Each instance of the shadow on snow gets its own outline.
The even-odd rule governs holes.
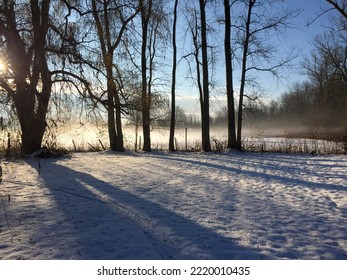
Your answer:
[[[77,247],[69,249],[78,252],[70,258],[91,259],[237,259],[261,259],[265,257],[254,248],[248,248],[238,244],[233,239],[221,235],[185,217],[163,207],[154,201],[147,200],[124,190],[119,187],[105,182],[87,173],[79,171],[60,165],[53,160],[46,160],[41,162],[42,167],[40,171],[44,187],[48,189],[57,206],[57,211],[62,211],[66,222],[61,226],[66,228],[62,229],[62,233],[65,237],[74,239]],[[34,168],[38,167],[35,161],[28,161]],[[45,234],[46,229],[35,233],[35,235]],[[53,225],[52,229],[57,228]]]
[[[45,160],[41,173],[41,178],[45,187],[49,189],[57,205],[57,209],[62,212],[68,222],[63,225],[68,227],[63,233],[76,239],[77,247],[72,249],[78,251],[78,255],[72,258],[91,259],[247,259],[285,258],[294,259],[303,257],[294,245],[303,246],[309,245],[311,241],[319,243],[310,232],[318,232],[322,238],[329,238],[334,227],[339,226],[338,231],[343,231],[343,225],[335,225],[337,221],[325,220],[323,216],[315,217],[315,213],[305,213],[273,199],[264,200],[251,194],[248,201],[254,201],[254,205],[245,205],[248,212],[260,211],[256,216],[264,220],[249,220],[244,223],[249,223],[252,241],[249,247],[240,245],[235,239],[218,234],[213,228],[205,227],[192,220],[162,206],[158,201],[146,199],[123,189],[127,186],[118,186],[103,181],[88,173],[75,170],[61,165],[53,160]],[[332,190],[345,193],[347,188],[338,185],[316,182],[312,182],[302,179],[262,173],[250,170],[244,170],[216,163],[189,159],[180,156],[163,153],[142,154],[141,157],[147,157],[186,163],[198,168],[216,169],[271,183],[278,183],[288,186],[299,186],[312,189]],[[347,259],[346,253],[337,246],[325,244],[319,247],[312,258],[322,258]],[[274,247],[259,249],[257,237],[263,235],[259,242],[266,240],[276,243]],[[288,247],[286,253],[282,250],[276,251],[276,247],[288,241],[294,243]],[[264,217],[258,206],[269,209],[266,213],[273,213],[271,217]],[[261,163],[261,158],[256,156],[259,166],[266,168],[268,166]],[[270,168],[281,169],[274,163]],[[30,161],[33,167],[37,168],[37,163]],[[296,231],[290,232],[293,227],[300,227]],[[347,211],[341,209],[344,217]],[[34,234],[45,234],[41,231]],[[231,220],[230,229],[234,225]],[[245,218],[252,219],[252,215]],[[308,220],[312,224],[305,224]],[[285,239],[292,237],[292,241]],[[228,159],[233,160],[232,155]]]

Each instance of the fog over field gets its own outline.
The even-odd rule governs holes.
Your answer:
[[[325,140],[317,140],[308,138],[294,138],[289,136],[294,132],[306,131],[304,127],[289,127],[285,128],[256,125],[247,125],[243,132],[243,142],[244,148],[248,150],[266,151],[305,152],[311,153],[312,151],[323,153],[343,153],[343,144],[340,142],[333,142]],[[109,144],[107,128],[105,125],[94,125],[90,123],[82,124],[75,123],[61,126],[54,132],[55,136],[49,135],[46,138],[46,146],[52,145],[72,151],[102,150],[107,149]],[[183,150],[199,151],[201,147],[201,129],[198,127],[181,127],[176,129],[175,134],[176,149]],[[168,150],[169,129],[164,127],[154,127],[151,133],[152,148],[156,150]],[[211,143],[214,150],[222,150],[226,149],[227,132],[226,128],[222,127],[212,126],[211,131]],[[126,149],[131,150],[135,150],[135,126],[128,125],[124,127],[124,140]],[[138,150],[141,150],[142,138],[142,129],[138,128],[137,144]]]

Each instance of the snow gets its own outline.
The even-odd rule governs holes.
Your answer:
[[[171,153],[164,152],[142,153],[125,152],[120,154],[107,151],[96,153],[77,153],[67,157],[50,159],[2,160],[3,180],[0,189],[0,259],[198,259],[347,259],[347,157],[342,155],[317,155],[261,153]]]

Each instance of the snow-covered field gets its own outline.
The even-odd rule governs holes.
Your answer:
[[[23,161],[2,161],[4,175],[0,190],[0,259],[347,259],[347,157],[342,155],[329,156],[247,153],[167,153],[163,152],[118,154],[109,152],[74,154],[70,157],[53,159],[30,159]]]

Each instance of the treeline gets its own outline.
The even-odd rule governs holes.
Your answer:
[[[292,128],[297,127],[305,129],[292,132],[298,136],[302,136],[347,142],[347,32],[347,24],[346,13],[341,10],[343,17],[333,20],[331,28],[322,34],[315,37],[313,44],[313,49],[311,55],[302,61],[300,73],[306,77],[306,81],[294,84],[291,89],[281,95],[277,100],[253,102],[245,104],[245,118],[250,122],[271,124],[273,126],[280,126]],[[225,121],[226,115],[221,112],[217,115],[216,123]]]
[[[338,141],[347,141],[347,81],[335,73],[328,76],[328,79],[318,84],[310,81],[295,84],[290,90],[284,93],[276,100],[266,101],[248,104],[245,109],[245,121],[252,124],[257,124],[269,128],[282,128],[286,130],[287,136],[300,137]],[[214,120],[215,125],[224,126],[227,121],[226,109],[223,109],[216,113]]]
[[[266,128],[282,128],[283,132],[287,136],[329,140],[347,142],[347,82],[332,75],[330,79],[318,87],[315,83],[305,82],[295,84],[290,90],[282,94],[277,100],[252,102],[248,104],[244,110],[245,114],[245,121],[250,124],[257,125]],[[213,119],[213,123],[217,126],[221,127],[225,126],[227,119],[226,107],[218,111]]]

